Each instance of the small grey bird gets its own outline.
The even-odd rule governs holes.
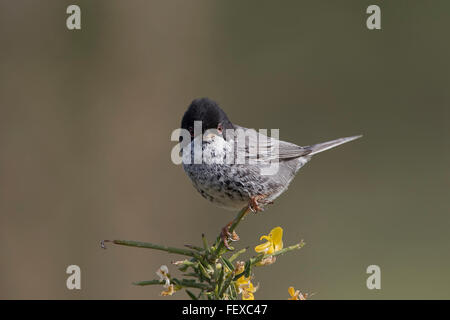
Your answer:
[[[272,203],[281,194],[286,190],[298,171],[302,167],[316,154],[361,137],[360,135],[343,138],[304,147],[263,135],[252,129],[245,128],[232,123],[217,103],[207,98],[194,99],[182,118],[181,128],[189,131],[191,140],[182,141],[184,136],[180,136],[181,148],[183,155],[183,168],[192,181],[194,186],[202,196],[218,206],[236,211],[247,207],[254,212],[262,211],[265,205]],[[194,162],[195,139],[201,139],[201,161]],[[222,231],[222,238],[226,247],[229,248],[228,242],[230,235],[228,231],[230,223]],[[196,121],[201,121],[201,132],[195,132],[194,126]],[[231,240],[239,239],[235,233]],[[243,134],[244,140],[238,141]]]

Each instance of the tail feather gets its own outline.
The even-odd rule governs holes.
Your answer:
[[[313,155],[330,149],[340,145],[357,139],[362,137],[362,135],[358,135],[356,136],[346,137],[326,142],[313,145],[308,147],[311,151],[312,152],[308,155]]]

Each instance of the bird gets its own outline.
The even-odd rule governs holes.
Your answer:
[[[183,169],[191,180],[193,185],[202,196],[219,207],[235,211],[247,208],[251,211],[256,212],[262,211],[285,191],[300,169],[316,154],[362,137],[362,135],[350,136],[308,146],[301,146],[258,132],[254,129],[243,127],[232,122],[217,102],[205,97],[195,99],[191,102],[182,118],[181,125],[182,133],[179,138]],[[226,248],[231,250],[228,240],[240,240],[235,231],[231,234],[228,230],[233,220],[222,229],[221,237]],[[195,152],[199,152],[201,156],[196,156]]]

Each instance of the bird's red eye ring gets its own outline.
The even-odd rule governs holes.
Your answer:
[[[192,127],[189,127],[188,130],[192,137],[194,135],[194,131]]]
[[[223,129],[222,125],[223,124],[219,123],[217,129],[220,134],[222,133]]]

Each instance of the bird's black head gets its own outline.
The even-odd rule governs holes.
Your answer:
[[[200,98],[192,101],[190,105],[184,115],[182,119],[181,128],[189,131],[194,138],[194,121],[202,121],[202,134],[209,129],[216,129],[220,135],[221,133],[225,137],[226,129],[233,129],[234,127],[224,111],[219,107],[217,103],[207,98]]]

